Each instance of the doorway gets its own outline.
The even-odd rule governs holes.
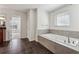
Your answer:
[[[10,39],[20,39],[21,37],[21,17],[19,16],[14,16],[11,18],[10,25],[10,30],[9,28],[10,32],[9,35],[10,33]]]

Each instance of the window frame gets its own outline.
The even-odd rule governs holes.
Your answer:
[[[69,27],[67,26],[70,26],[70,13],[68,11],[65,11],[57,13],[54,15],[55,22],[55,26],[61,27],[65,26]],[[62,15],[60,14],[69,15],[69,21],[68,19],[69,24],[59,25],[57,25],[57,16],[60,15]]]

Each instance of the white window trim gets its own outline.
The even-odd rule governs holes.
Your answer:
[[[54,16],[55,22],[55,26],[61,27],[64,26],[68,26],[66,27],[70,26],[70,17],[69,18],[69,24],[61,25],[57,25],[57,15],[60,14],[68,14],[70,16],[70,15],[68,11],[63,11],[65,12],[60,12],[55,14]]]

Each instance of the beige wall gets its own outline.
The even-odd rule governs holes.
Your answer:
[[[75,4],[68,6],[58,9],[53,12],[50,12],[50,16],[49,14],[50,18],[50,29],[63,30],[78,31],[79,31],[79,5]],[[70,15],[70,26],[66,27],[65,26],[63,27],[59,27],[55,25],[55,21],[57,20],[54,19],[54,15],[57,13],[62,12],[63,11],[68,11]]]
[[[6,24],[7,30],[6,28],[6,33],[7,37],[6,35],[6,40],[9,40],[9,35],[8,37],[9,31],[9,26],[8,28],[9,24],[9,20],[10,21],[12,16],[21,16],[21,38],[25,38],[26,36],[26,13],[21,12],[10,9],[2,8],[0,8],[0,15],[4,15],[6,18]]]

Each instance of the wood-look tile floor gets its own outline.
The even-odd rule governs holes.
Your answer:
[[[29,42],[29,40],[27,39],[14,39],[9,42],[6,42],[2,45],[0,45],[0,54],[54,54],[52,52],[47,49],[39,43],[35,41]]]

